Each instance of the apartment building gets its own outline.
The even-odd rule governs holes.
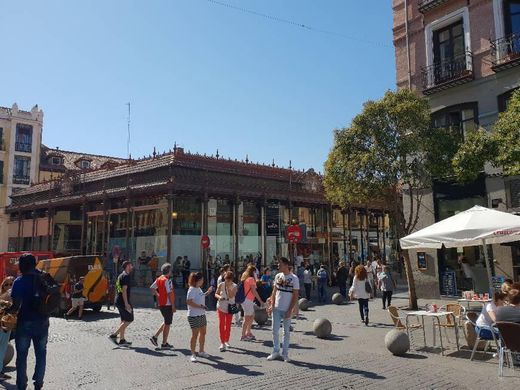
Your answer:
[[[0,251],[7,251],[7,228],[9,216],[5,214],[5,207],[11,204],[10,197],[15,189],[29,187],[31,183],[37,182],[40,159],[40,150],[43,121],[43,111],[36,105],[29,111],[20,110],[15,102],[11,108],[0,107]]]
[[[394,34],[398,88],[411,88],[428,97],[431,108],[433,125],[452,128],[463,136],[466,132],[476,128],[483,128],[491,132],[499,113],[505,109],[514,90],[520,87],[520,0],[393,0]],[[499,169],[486,166],[486,172],[475,182],[467,184],[448,182],[435,182],[433,188],[426,191],[418,229],[467,209],[476,204],[511,212],[520,212],[520,177],[503,177]],[[462,289],[473,288],[486,292],[485,268],[480,247],[411,253],[412,258],[427,259],[427,266],[419,268],[413,260],[420,297],[430,297],[452,294]],[[493,264],[495,274],[519,280],[520,274],[520,242],[511,246],[497,245],[492,246]],[[462,271],[457,260],[462,256],[469,260],[472,270],[471,280]]]

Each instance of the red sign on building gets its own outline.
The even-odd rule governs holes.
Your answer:
[[[209,236],[205,235],[201,237],[201,245],[203,249],[205,249],[209,248],[210,244],[210,240]]]
[[[300,225],[292,225],[287,228],[287,238],[290,243],[299,243],[302,238],[302,232],[299,226]]]

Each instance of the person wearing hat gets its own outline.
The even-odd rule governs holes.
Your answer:
[[[162,340],[161,349],[173,349],[173,346],[168,343],[168,337],[173,318],[173,314],[176,310],[175,305],[175,296],[172,281],[170,278],[172,269],[171,263],[164,263],[161,268],[162,275],[156,279],[150,288],[156,298],[158,307],[163,317],[164,321],[154,336],[151,337],[150,340],[154,346],[158,347],[158,337],[162,332]]]
[[[134,320],[133,308],[130,301],[131,281],[130,275],[133,270],[133,264],[129,261],[125,261],[122,265],[123,272],[118,276],[116,284],[116,290],[117,294],[116,301],[116,306],[120,314],[121,322],[117,330],[109,336],[109,339],[117,345],[124,346],[130,346],[132,342],[128,342],[125,338],[125,333],[126,329]],[[117,338],[119,335],[119,343]]]

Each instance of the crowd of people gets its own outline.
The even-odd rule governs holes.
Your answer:
[[[216,301],[220,349],[223,353],[229,348],[233,322],[241,328],[241,342],[256,340],[252,328],[255,311],[265,309],[272,319],[272,331],[273,349],[267,360],[283,359],[290,362],[290,336],[293,329],[291,320],[298,317],[298,300],[301,294],[310,300],[312,288],[317,290],[318,301],[323,303],[327,296],[326,290],[333,280],[339,287],[340,293],[346,298],[358,301],[361,320],[366,326],[369,322],[369,301],[380,289],[383,308],[390,306],[395,283],[390,268],[377,259],[361,264],[352,261],[348,268],[343,261],[331,273],[323,263],[318,268],[304,262],[295,266],[286,257],[280,257],[273,275],[274,266],[260,270],[254,262],[249,262],[241,272],[236,272],[230,264],[224,264],[218,271],[214,283],[206,283],[202,272],[190,272],[187,278],[187,323],[191,329],[190,346],[190,361],[194,363],[209,356],[205,349],[207,328],[207,297],[213,297]],[[0,334],[0,362],[2,362],[9,340],[14,338],[17,353],[16,362],[16,383],[18,389],[27,389],[27,358],[30,345],[33,344],[36,362],[33,380],[35,389],[42,389],[44,381],[49,323],[49,315],[41,310],[39,305],[34,303],[41,291],[40,286],[44,274],[36,269],[36,260],[32,254],[23,254],[18,261],[20,274],[18,278],[7,277],[0,286],[0,311],[17,317],[16,328],[4,328],[4,317]],[[157,330],[149,339],[154,347],[164,350],[174,349],[168,340],[176,308],[175,299],[175,289],[172,278],[174,266],[166,262],[160,269],[161,274],[149,285],[163,319]],[[492,324],[498,321],[508,321],[520,323],[520,284],[507,279],[501,290],[494,294],[494,300],[485,307],[477,321],[477,332],[483,331],[496,332]],[[134,266],[131,262],[125,261],[115,283],[115,306],[119,312],[121,321],[109,338],[117,346],[128,347],[132,344],[126,337],[126,330],[135,319],[131,296]],[[83,288],[84,277],[80,277],[73,285],[72,296],[72,306],[66,315],[71,315],[76,309],[81,317],[83,306]],[[0,381],[10,378],[2,369],[0,373]],[[283,328],[283,340],[280,346],[280,328]],[[299,287],[303,284],[305,292]]]

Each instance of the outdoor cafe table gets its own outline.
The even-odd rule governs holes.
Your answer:
[[[440,320],[442,317],[446,317],[451,316],[453,321],[455,331],[457,350],[459,349],[458,329],[456,319],[454,313],[448,311],[436,312],[431,312],[423,310],[417,311],[406,312],[406,325],[408,336],[410,336],[409,331],[409,317],[420,317],[421,319],[423,332],[424,344],[426,347],[426,336],[424,324],[424,318],[427,317],[432,318],[433,332],[433,341],[435,347],[435,326],[434,321],[436,321],[439,326],[439,336],[441,347],[441,354],[444,355],[444,352],[442,334],[440,324],[441,324]]]

